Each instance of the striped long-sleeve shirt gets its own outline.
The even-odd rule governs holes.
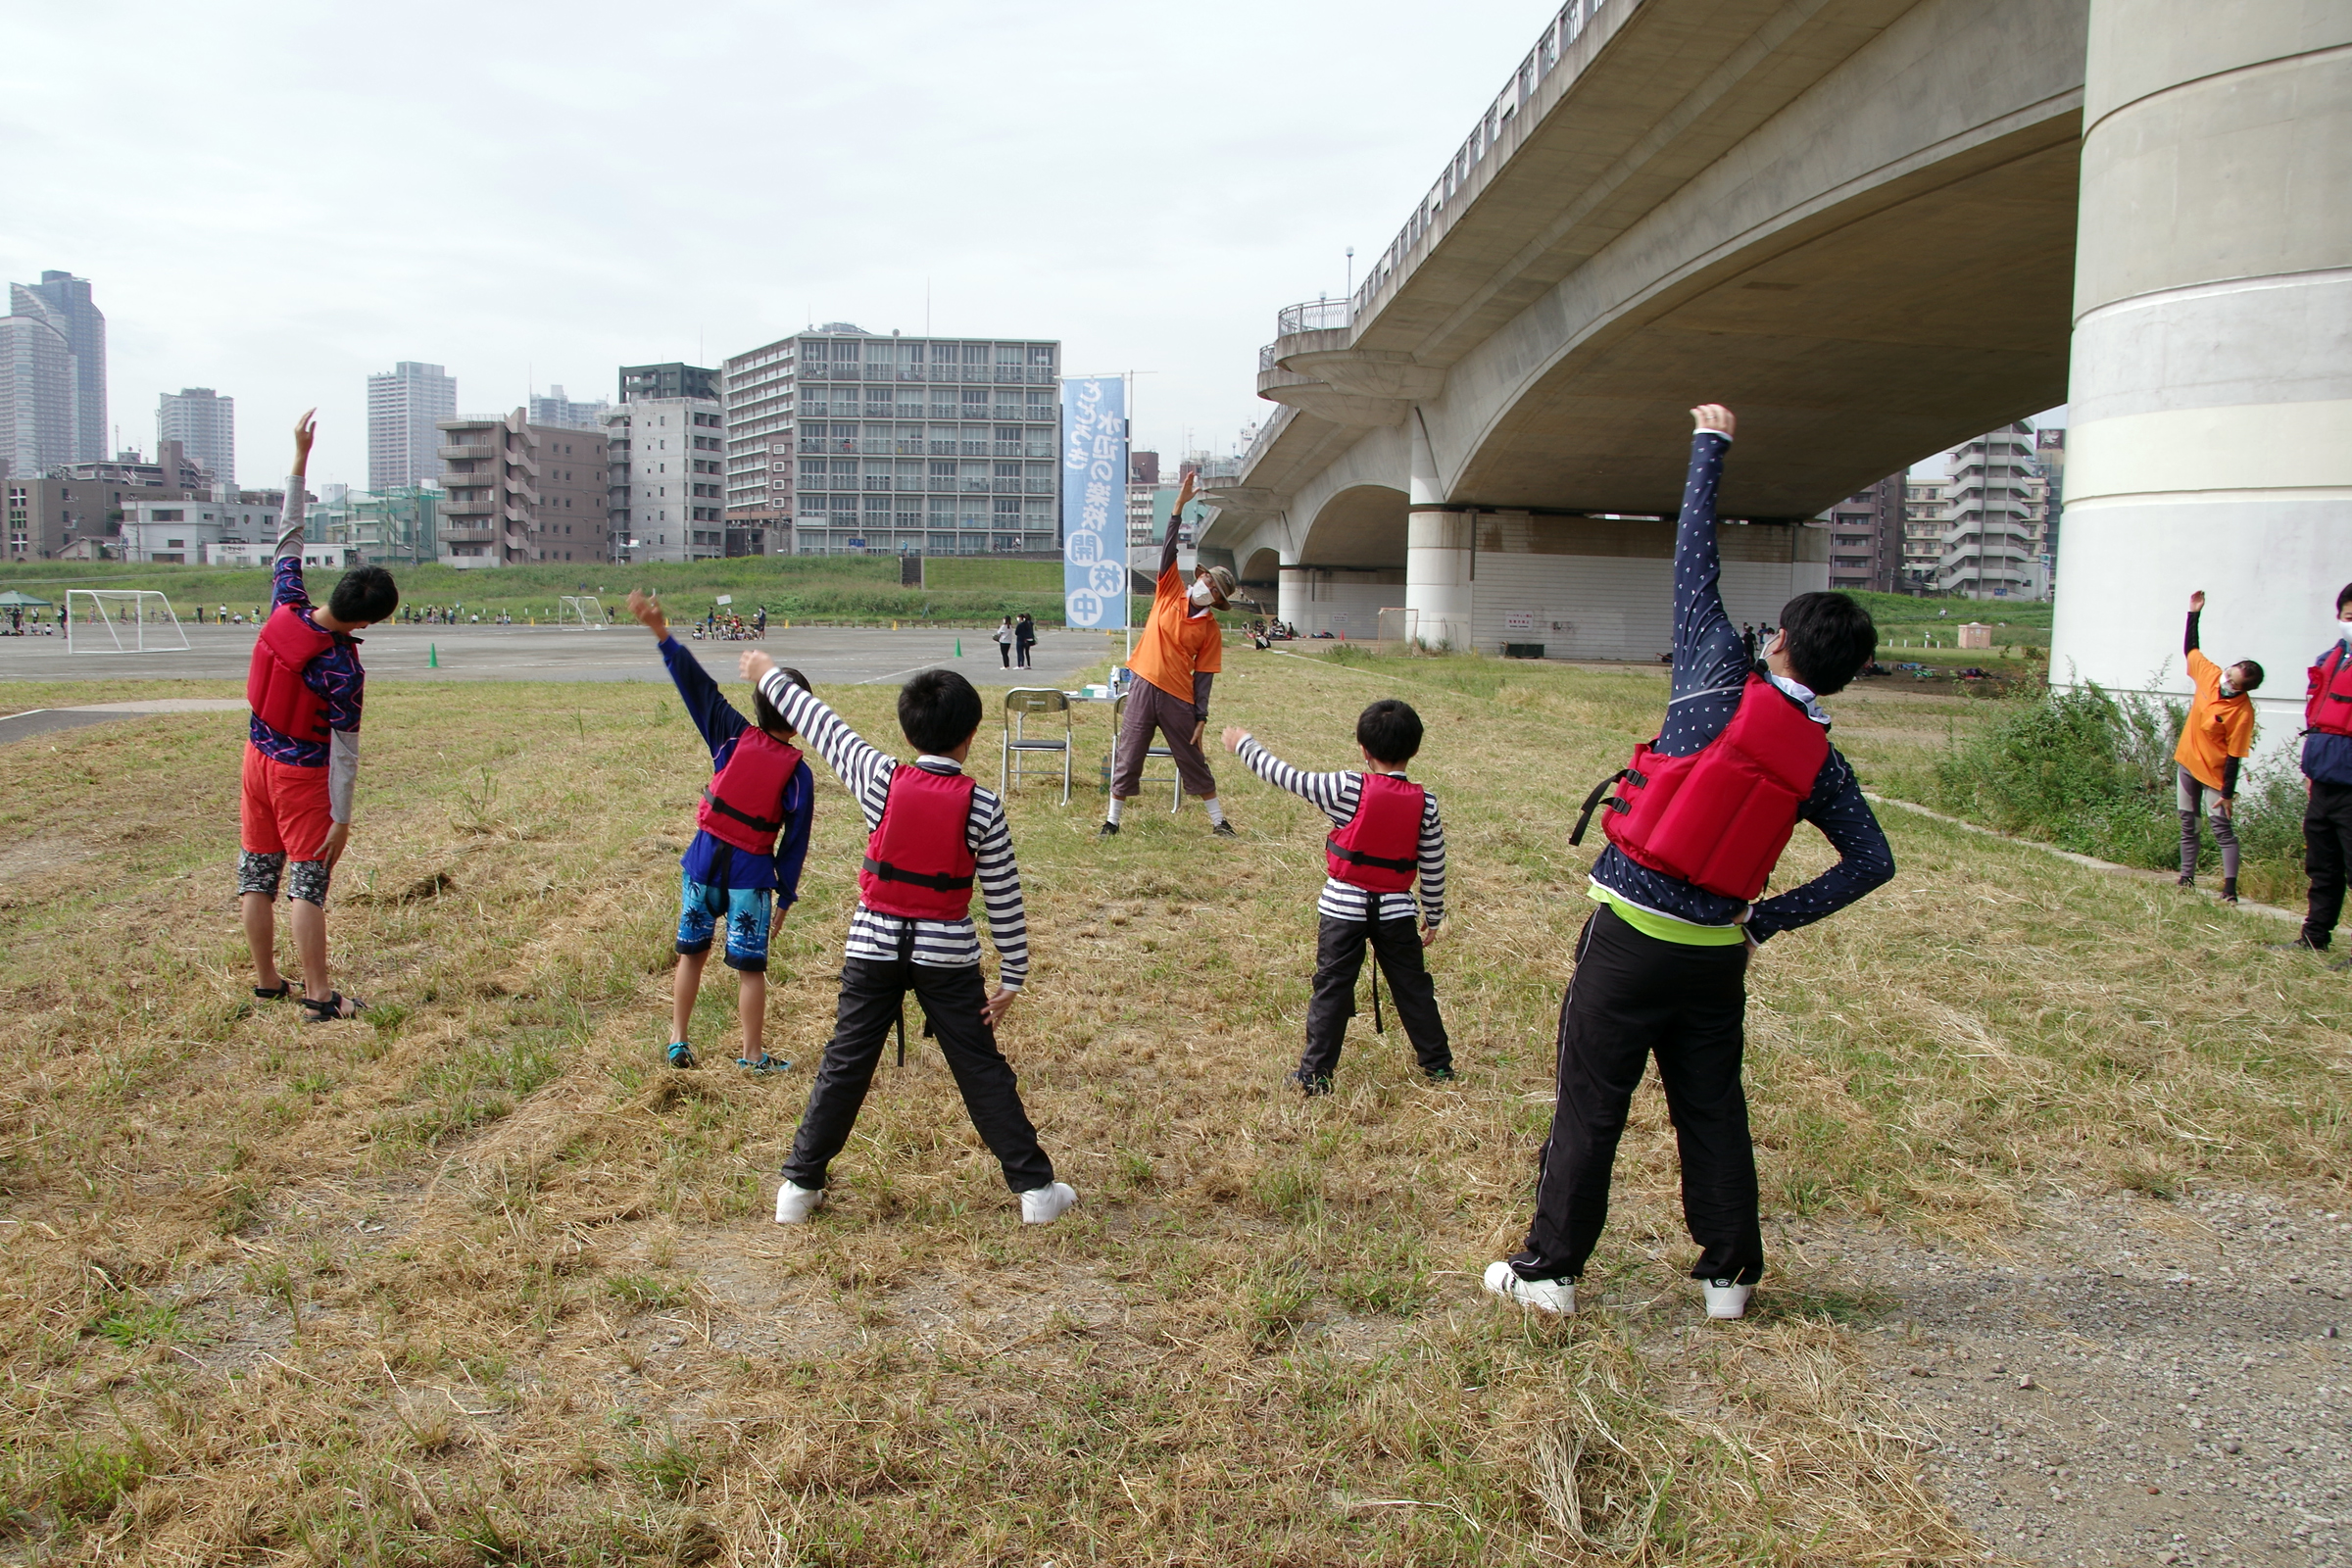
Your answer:
[[[826,760],[859,804],[870,828],[879,824],[898,766],[912,765],[951,775],[962,770],[952,759],[926,755],[907,765],[866,743],[825,703],[773,670],[760,683],[769,700],[810,748]],[[994,792],[974,786],[965,839],[976,859],[975,881],[999,958],[999,987],[1016,991],[1024,985],[1029,965],[1025,911],[1016,861],[1002,802]],[[870,909],[861,900],[853,913],[845,949],[847,956],[873,961],[895,961],[911,927],[911,961],[925,966],[950,968],[976,965],[982,960],[977,927],[970,916],[951,921],[911,920]]]
[[[1436,797],[1425,790],[1417,850],[1420,902],[1418,912],[1410,893],[1398,892],[1375,894],[1335,878],[1328,878],[1316,902],[1320,914],[1359,922],[1369,917],[1369,901],[1378,897],[1380,919],[1413,918],[1417,912],[1429,927],[1440,925],[1445,915],[1446,852],[1444,830]],[[1238,751],[1243,761],[1270,784],[1305,799],[1325,812],[1337,830],[1351,822],[1360,801],[1364,776],[1360,770],[1307,773],[1281,761],[1251,737],[1245,737]],[[1403,780],[1402,772],[1389,775]]]

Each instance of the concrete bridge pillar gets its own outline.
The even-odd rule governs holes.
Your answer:
[[[1441,510],[1444,499],[1433,454],[1417,410],[1407,415],[1410,446],[1405,600],[1417,640],[1426,647],[1469,651],[1474,643],[1473,514]]]
[[[1307,569],[1284,563],[1279,568],[1279,583],[1276,614],[1279,619],[1303,630],[1308,628],[1312,573]]]
[[[2229,0],[2090,0],[2068,434],[2052,673],[2139,690],[2164,666],[2163,690],[2186,691],[2177,632],[2190,591],[2209,590],[2203,644],[2216,660],[2258,659],[2269,676],[2258,697],[2267,740],[2281,745],[2299,725],[2303,666],[2333,638],[2333,594],[2352,577],[2352,7]]]

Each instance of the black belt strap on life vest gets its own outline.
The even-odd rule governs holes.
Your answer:
[[[1630,811],[1630,804],[1620,798],[1608,797],[1608,792],[1621,780],[1631,780],[1637,788],[1644,785],[1647,779],[1630,767],[1619,770],[1595,785],[1584,802],[1568,842],[1571,847],[1580,845],[1594,810],[1604,806],[1622,813]]]
[[[1380,895],[1371,893],[1368,897],[1366,926],[1366,957],[1371,970],[1372,1011],[1376,1034],[1386,1034],[1381,1009],[1380,959],[1375,939],[1381,920],[1380,912],[1381,906]]]
[[[1351,863],[1407,873],[1414,871],[1418,864],[1417,858],[1398,858],[1379,857],[1340,845],[1335,838],[1327,838],[1327,851],[1332,855]]]
[[[915,928],[912,919],[904,919],[900,933],[898,960],[906,969],[905,980],[911,982],[912,956]],[[896,1025],[897,1039],[897,1066],[903,1069],[906,1061],[906,1036],[905,1013],[905,993],[902,989]],[[926,1009],[920,1037],[927,1039],[936,1038],[934,1026]]]
[[[970,874],[961,877],[912,871],[867,857],[861,861],[864,871],[886,882],[899,882],[942,892],[961,891],[972,887],[975,879]]]
[[[706,786],[703,795],[705,801],[717,812],[743,823],[758,832],[770,833],[778,831],[782,825],[781,820],[768,820],[739,809],[715,795],[713,786]]]

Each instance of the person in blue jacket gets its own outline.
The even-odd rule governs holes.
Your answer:
[[[744,1042],[737,1065],[761,1073],[788,1068],[791,1062],[769,1055],[762,1045],[770,918],[787,910],[797,900],[812,825],[813,782],[810,768],[791,743],[796,733],[763,693],[755,691],[755,716],[748,721],[727,700],[694,655],[671,637],[657,599],[634,590],[627,601],[634,616],[652,632],[681,700],[710,752],[714,777],[704,792],[696,835],[681,860],[681,896],[669,1064],[682,1069],[698,1065],[687,1037],[703,973],[720,922],[724,921],[723,962],[736,971]],[[782,672],[805,690],[809,684],[800,671]]]

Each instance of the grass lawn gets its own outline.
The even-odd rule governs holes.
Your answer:
[[[855,806],[821,769],[815,854],[771,965],[770,1047],[800,1064],[772,1080],[662,1066],[677,868],[708,763],[673,696],[638,685],[376,690],[357,827],[332,912],[341,983],[378,1004],[370,1022],[311,1027],[252,998],[231,899],[239,725],[209,714],[75,730],[0,748],[0,1166],[7,1383],[0,1450],[7,1549],[58,1562],[1827,1563],[1984,1561],[1928,1487],[1901,1415],[1865,1381],[1848,1327],[1883,1310],[1872,1281],[1830,1258],[1780,1254],[1750,1321],[1705,1326],[1685,1270],[1671,1133],[1653,1086],[1636,1101],[1611,1226],[1573,1323],[1540,1322],[1482,1298],[1477,1272],[1517,1245],[1550,1100],[1553,1029],[1592,851],[1564,844],[1573,806],[1657,721],[1661,672],[1257,652],[1231,654],[1216,709],[1302,765],[1342,765],[1363,702],[1403,695],[1430,726],[1421,762],[1450,826],[1453,917],[1432,956],[1463,1079],[1423,1085],[1400,1036],[1355,1028],[1331,1100],[1290,1095],[1311,962],[1323,819],[1223,763],[1239,844],[1139,802],[1118,841],[1094,838],[1100,795],[1023,791],[1012,806],[1038,964],[1003,1034],[1049,1151],[1084,1200],[1061,1224],[1026,1230],[926,1044],[881,1074],[816,1223],[775,1228],[771,1187],[824,1037],[862,832]],[[2344,1181],[2348,1014],[2340,976],[2260,950],[2270,924],[1904,813],[1887,813],[1901,874],[1860,909],[1769,943],[1750,970],[1750,1088],[1768,1211],[1860,1216],[1965,1244],[1998,1234],[2050,1193]],[[1840,739],[1871,785],[1898,795],[1984,702],[1875,687],[1832,700]],[[869,737],[896,743],[886,687],[826,691]],[[707,986],[695,1043],[726,1061],[732,994]],[[1819,838],[1800,833],[1782,883],[1825,863]],[[1104,750],[1104,713],[1086,711],[1082,755]]]

